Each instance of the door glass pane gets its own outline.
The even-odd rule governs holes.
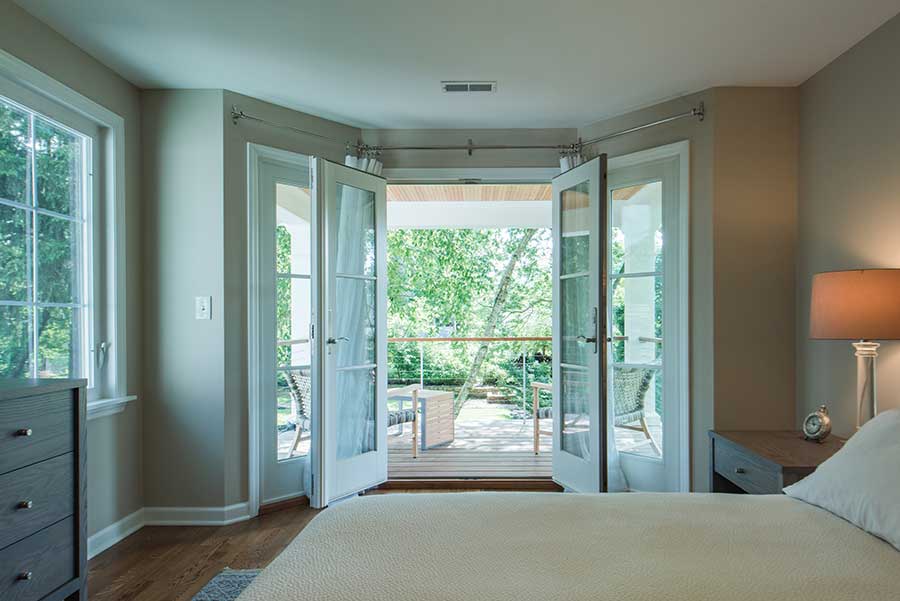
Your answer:
[[[337,403],[336,419],[338,424],[337,457],[340,460],[376,450],[376,426],[375,422],[376,410],[376,369],[344,369],[336,371],[336,388],[334,397]]]
[[[662,235],[662,181],[648,183],[615,189],[611,193],[611,237],[610,241],[611,269],[610,274],[658,272],[662,271],[663,240]]]
[[[593,311],[590,305],[590,276],[583,275],[560,279],[561,364],[587,366],[595,344],[586,342],[586,338],[595,336],[595,329]]]
[[[335,272],[340,274],[375,276],[375,192],[356,188],[337,182],[336,191],[336,255]]]
[[[662,456],[663,390],[663,276],[614,277],[610,283],[612,308],[611,317],[613,338],[612,351],[612,396],[614,400],[616,442],[620,451],[656,457]]]
[[[64,130],[36,116],[34,123],[34,141],[37,205],[42,208],[73,216],[80,216],[83,169],[83,139]]]
[[[587,272],[590,267],[589,257],[590,247],[590,209],[589,182],[585,181],[561,192],[560,224],[561,228],[560,237],[560,275]]]
[[[61,218],[40,214],[35,216],[37,232],[37,285],[38,289],[37,298],[39,302],[58,303],[76,303],[80,301],[80,273],[75,260],[79,255],[81,223]]]
[[[617,448],[621,452],[657,458],[662,457],[662,431],[663,407],[662,368],[613,366],[612,377],[615,435]]]
[[[81,310],[67,307],[46,307],[38,309],[38,328],[37,377],[69,377],[75,374],[81,373],[80,364],[82,359],[79,345],[75,342],[80,339],[81,324],[80,320]]]
[[[590,399],[590,383],[587,369],[561,366],[561,381],[560,386],[562,419],[561,424],[561,449],[578,457],[587,459],[590,455],[589,437],[590,427],[589,405]]]
[[[312,208],[309,187],[282,182],[275,182],[276,214],[275,243],[276,297],[276,365],[279,370],[276,374],[276,426],[278,433],[278,461],[307,454],[309,449],[311,393],[311,346],[309,341],[312,312],[311,281],[312,227]]]
[[[9,301],[26,301],[28,296],[29,264],[29,230],[27,222],[31,216],[25,210],[4,205],[0,205],[0,300]]]
[[[308,454],[310,445],[311,377],[309,369],[279,371],[276,375],[276,408],[277,412],[276,427],[278,434],[277,452],[279,461]]]
[[[2,160],[0,167],[0,198],[24,204],[31,204],[30,197],[30,172],[29,149],[30,140],[29,123],[29,117],[26,113],[18,111],[6,103],[0,102],[0,156]]]
[[[336,342],[334,349],[337,368],[354,366],[371,365],[376,363],[376,288],[374,280],[336,277],[336,299],[339,299],[334,318],[334,335]]]
[[[17,378],[28,377],[31,372],[31,316],[29,307],[17,306],[0,306],[0,378]]]

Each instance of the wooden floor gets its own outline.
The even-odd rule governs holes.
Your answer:
[[[285,548],[319,511],[304,505],[278,510],[242,523],[219,527],[146,527],[91,560],[89,564],[88,595],[90,601],[188,601],[214,576],[225,568],[240,569],[264,568]],[[460,492],[456,490],[409,490],[404,492]],[[529,490],[527,486],[521,486],[519,490]]]

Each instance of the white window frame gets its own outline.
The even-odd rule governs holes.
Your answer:
[[[10,98],[34,112],[44,114],[41,107],[18,101],[15,91],[16,85],[44,101],[75,113],[96,125],[100,133],[95,149],[102,158],[101,164],[93,166],[101,178],[94,177],[93,187],[99,194],[98,210],[94,217],[96,223],[103,223],[104,227],[95,226],[93,231],[94,247],[88,250],[88,269],[102,268],[105,276],[105,287],[93,287],[93,304],[104,309],[94,312],[94,323],[102,321],[106,331],[105,340],[109,344],[102,387],[91,391],[88,398],[88,420],[121,412],[129,402],[137,398],[127,393],[126,294],[125,266],[126,248],[125,231],[125,123],[122,117],[6,52],[0,49],[0,95]],[[96,367],[95,352],[87,357]],[[101,256],[94,250],[99,247],[107,249]],[[88,340],[93,339],[93,332],[87,332]]]

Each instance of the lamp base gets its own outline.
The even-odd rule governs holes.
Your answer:
[[[857,429],[877,414],[876,392],[876,365],[877,351],[880,346],[879,343],[862,340],[851,344],[856,350],[855,354],[857,358]]]

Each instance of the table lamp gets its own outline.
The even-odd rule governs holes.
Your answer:
[[[877,413],[876,390],[876,360],[879,344],[873,340],[900,339],[900,269],[862,269],[856,270],[825,272],[814,275],[812,282],[810,321],[810,338],[815,339],[832,339],[855,340],[852,346],[856,349],[857,365],[857,429]]]

